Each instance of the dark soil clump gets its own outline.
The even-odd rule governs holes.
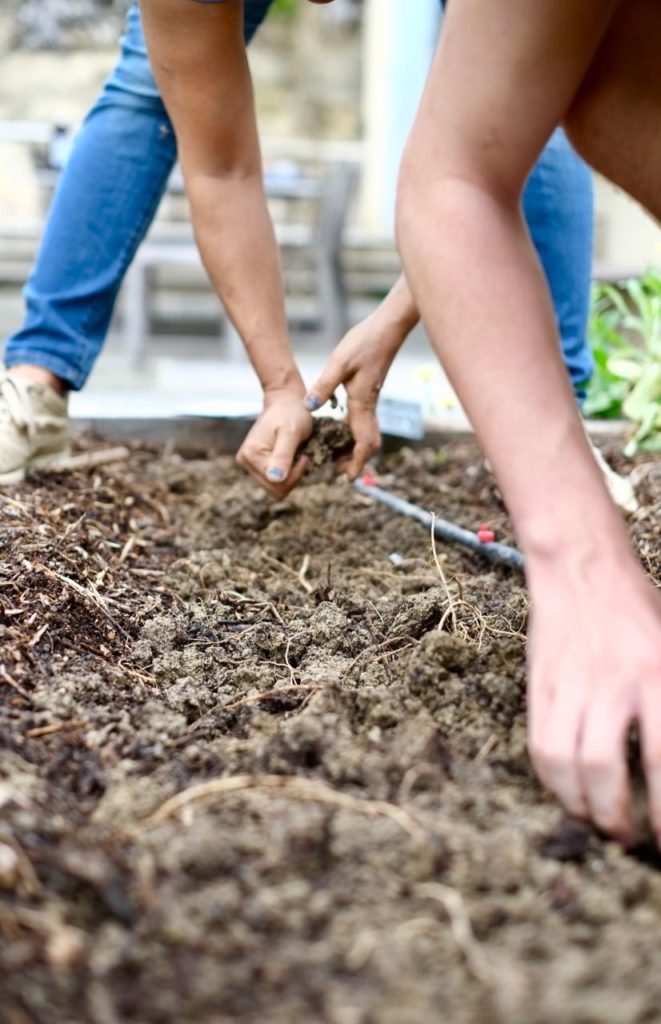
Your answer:
[[[521,578],[456,548],[437,547],[447,584],[441,580],[425,532],[336,482],[306,482],[285,501],[272,502],[226,459],[206,453],[159,451],[136,445],[124,464],[35,479],[0,495],[0,745],[0,1021],[4,1024],[563,1024],[651,1024],[660,1018],[661,874],[647,846],[631,855],[566,818],[537,785],[527,759],[525,728],[525,593]],[[495,487],[474,446],[456,444],[445,453],[401,451],[377,466],[383,484],[473,531],[487,520],[501,541],[512,542],[511,528]],[[647,568],[658,582],[661,473],[650,463],[638,475],[643,504],[631,532]]]
[[[315,419],[313,433],[300,451],[308,457],[310,469],[317,469],[323,466],[328,467],[332,470],[332,464],[349,455],[354,447],[353,437],[346,422],[328,417],[320,417]]]

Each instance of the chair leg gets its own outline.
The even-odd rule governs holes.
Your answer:
[[[228,362],[240,362],[245,359],[245,349],[243,343],[239,334],[231,320],[226,316],[224,322],[224,329],[223,331],[225,356]]]
[[[128,366],[134,370],[144,362],[146,340],[149,332],[149,314],[148,305],[149,297],[148,268],[146,264],[137,258],[126,275],[123,288],[122,335],[122,345]]]
[[[338,260],[329,254],[322,254],[319,259],[318,266],[318,285],[322,319],[323,338],[330,348],[335,348],[348,329],[348,320],[347,299],[342,270]]]

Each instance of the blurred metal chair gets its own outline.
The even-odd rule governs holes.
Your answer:
[[[348,327],[347,295],[343,276],[342,253],[346,221],[357,178],[357,168],[352,163],[330,163],[318,177],[307,173],[266,173],[265,187],[268,200],[289,208],[302,204],[312,205],[313,212],[307,221],[298,222],[287,216],[275,219],[276,237],[282,252],[302,255],[311,268],[315,279],[315,319],[319,322],[325,343],[330,347],[336,344]],[[158,223],[140,248],[126,277],[122,292],[122,316],[121,333],[125,357],[130,365],[138,365],[143,357],[151,325],[151,295],[154,271],[165,266],[202,266],[189,223]],[[225,323],[228,357],[238,356],[243,350],[232,325]],[[184,185],[176,176],[171,183],[171,192],[181,195]]]

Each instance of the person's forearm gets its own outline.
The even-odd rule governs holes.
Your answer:
[[[533,557],[551,551],[558,555],[564,547],[601,543],[600,536],[608,535],[610,548],[623,547],[626,537],[619,517],[608,496],[589,448],[559,351],[550,299],[518,211],[468,183],[451,182],[429,189],[424,212],[406,205],[406,220],[400,227],[400,239],[407,269],[419,289],[422,311],[434,344],[472,422],[504,492],[523,548]],[[445,225],[446,243],[428,229],[429,220]]]
[[[205,266],[226,309],[244,343],[265,391],[304,390],[288,344],[283,285],[277,246],[266,203],[251,81],[243,37],[243,4],[183,4],[175,0],[142,0],[144,25],[151,63],[176,132],[180,160],[190,202],[195,232]]]
[[[373,317],[383,331],[384,336],[395,348],[395,355],[408,335],[418,323],[420,318],[417,306],[404,274],[402,273],[395,284],[374,313]]]
[[[596,134],[601,152],[610,107],[601,103],[620,79],[608,70],[625,66],[623,55],[612,61],[612,40],[619,40],[624,26],[609,21],[620,6],[607,0],[572,2],[512,0],[507,4],[450,3],[446,26],[400,174],[398,235],[403,264],[429,333],[498,479],[523,550],[531,600],[528,634],[528,746],[539,778],[573,816],[588,819],[627,845],[636,841],[626,742],[633,722],[637,725],[656,835],[661,845],[661,609],[658,593],[645,577],[591,450],[560,354],[550,295],[521,217],[519,194],[546,138],[579,95],[580,121],[598,110]]]
[[[196,236],[205,266],[230,318],[242,339],[250,359],[265,391],[294,390],[304,393],[303,383],[295,364],[288,340],[283,283],[276,242],[264,195],[261,172],[237,173],[212,177],[190,173],[187,184]]]

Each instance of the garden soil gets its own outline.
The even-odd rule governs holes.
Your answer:
[[[661,878],[657,856],[649,843],[627,853],[564,815],[536,783],[526,753],[524,692],[526,596],[519,574],[490,566],[474,554],[432,543],[422,527],[371,503],[320,465],[287,500],[272,501],[224,456],[133,445],[127,459],[111,465],[37,477],[0,495],[0,1021],[5,1024],[627,1024],[661,1021]],[[476,448],[456,442],[442,451],[401,451],[377,464],[380,484],[474,531],[485,520],[506,543],[513,540],[506,513]],[[661,463],[645,461],[635,470],[643,503],[631,526],[641,557],[658,584]]]

